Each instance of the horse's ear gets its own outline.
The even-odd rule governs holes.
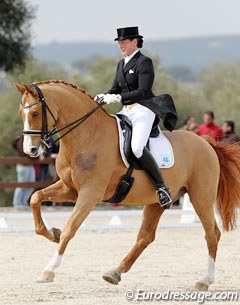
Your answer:
[[[30,86],[31,85],[25,84],[24,85],[25,91],[29,92],[30,94],[34,96],[38,96],[38,94],[35,89]]]
[[[13,81],[12,83],[19,92],[23,95],[26,90],[24,86],[20,85]]]

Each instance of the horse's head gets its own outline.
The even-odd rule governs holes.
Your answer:
[[[24,125],[23,133],[24,135],[23,149],[25,154],[29,155],[31,157],[37,157],[42,154],[47,146],[47,141],[49,137],[49,130],[53,129],[55,125],[56,121],[54,113],[49,107],[46,103],[44,97],[40,95],[43,94],[35,89],[37,87],[26,85],[26,84],[22,86],[18,84],[14,83],[17,90],[22,94],[22,98],[19,111],[23,121]]]

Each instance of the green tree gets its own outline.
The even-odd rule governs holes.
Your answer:
[[[193,82],[196,80],[196,76],[195,76],[193,71],[187,66],[183,65],[172,65],[168,67],[167,66],[166,72],[174,79],[181,82]]]
[[[0,5],[0,68],[6,71],[12,71],[16,67],[24,65],[25,61],[30,55],[30,42],[31,38],[30,27],[30,21],[34,16],[33,12],[33,8],[27,4],[24,0],[1,0]]]
[[[88,91],[93,95],[101,92],[105,92],[111,87],[116,70],[117,59],[107,58],[102,57],[94,58],[90,58],[86,60],[81,64],[81,68],[79,69],[83,72],[80,74],[75,74],[72,79],[72,81],[84,89]],[[78,62],[78,66],[80,65]]]
[[[25,65],[24,69],[20,68],[20,67],[15,69],[13,73],[9,73],[10,80],[16,81],[17,82],[21,84],[27,83],[30,84],[34,82],[49,80],[54,79],[62,79],[66,80],[67,77],[65,72],[64,72],[60,66],[53,66],[45,64],[40,63],[34,60],[28,60]]]
[[[84,74],[77,73],[72,76],[71,81],[72,82],[87,91],[93,96],[99,93],[104,93],[111,87],[116,71],[116,66],[118,59],[112,59],[101,57],[96,58],[90,58],[84,62],[78,62],[78,67],[80,67]],[[121,106],[120,104],[112,104],[107,106],[107,110],[111,113],[115,113],[120,110]]]

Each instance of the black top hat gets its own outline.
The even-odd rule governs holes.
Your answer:
[[[138,31],[138,27],[127,27],[125,28],[121,28],[117,29],[117,33],[118,37],[113,40],[117,41],[124,40],[126,39],[137,38],[143,38],[143,36],[139,35]]]

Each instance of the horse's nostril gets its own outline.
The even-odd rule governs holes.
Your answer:
[[[36,154],[38,150],[39,149],[35,146],[34,146],[32,147],[31,148],[31,154]]]

